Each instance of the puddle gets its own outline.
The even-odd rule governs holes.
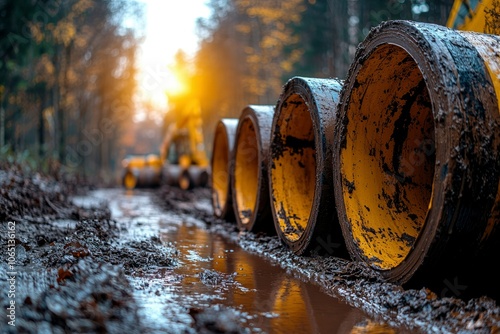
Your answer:
[[[94,191],[91,198],[76,198],[74,202],[83,205],[93,205],[107,201],[114,220],[121,226],[120,240],[124,242],[157,236],[163,243],[172,243],[179,252],[179,265],[174,269],[163,269],[131,276],[130,280],[140,309],[139,313],[144,325],[153,332],[193,332],[193,318],[187,313],[193,309],[205,309],[213,306],[230,308],[235,311],[242,326],[252,333],[289,333],[293,332],[310,333],[407,333],[374,320],[358,309],[321,291],[317,285],[303,281],[262,257],[247,252],[234,243],[225,240],[222,236],[209,233],[202,222],[191,216],[162,211],[151,200],[152,194],[147,191],[128,191],[116,189]],[[204,208],[207,203],[202,203],[199,207]]]

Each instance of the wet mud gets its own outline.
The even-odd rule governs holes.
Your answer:
[[[419,290],[406,290],[396,285],[384,283],[377,273],[362,264],[331,256],[296,256],[280,243],[278,237],[239,231],[235,223],[213,218],[209,189],[202,188],[186,191],[166,186],[152,190],[98,189],[84,195],[72,192],[50,177],[0,169],[1,243],[8,245],[7,222],[15,221],[16,275],[16,327],[9,326],[5,311],[0,316],[0,333],[122,333],[130,332],[153,333],[359,333],[385,332],[392,333],[460,332],[496,333],[500,325],[500,309],[495,301],[487,297],[469,300],[452,297],[441,297],[441,291]],[[7,255],[1,252],[0,288],[3,294],[9,290]],[[325,239],[322,246],[333,251],[339,246]],[[2,308],[6,311],[10,299],[1,298]],[[49,198],[53,207],[44,202],[42,198]]]
[[[209,207],[201,207],[190,212],[205,222],[208,231],[236,244],[245,251],[263,258],[272,264],[286,270],[287,274],[304,282],[318,286],[322,292],[353,307],[367,315],[364,325],[355,325],[348,331],[337,332],[355,332],[361,329],[366,332],[373,332],[374,328],[383,332],[403,333],[407,331],[414,333],[422,332],[453,333],[497,333],[500,329],[500,308],[496,300],[488,296],[469,299],[463,298],[466,287],[451,279],[443,290],[432,290],[428,288],[408,289],[400,285],[385,282],[381,275],[361,262],[352,261],[333,256],[305,255],[296,255],[283,245],[277,236],[268,236],[262,233],[240,232],[234,223],[212,218]],[[177,202],[175,192],[168,188],[162,188],[156,193],[158,206],[170,208],[182,203]],[[327,253],[333,254],[342,246],[328,239],[319,242]],[[198,192],[198,201],[202,201],[210,195],[203,189],[192,191],[193,196]],[[335,316],[331,316],[330,321],[334,322]]]

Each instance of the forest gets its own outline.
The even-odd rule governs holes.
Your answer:
[[[45,169],[61,167],[84,175],[105,177],[116,172],[125,153],[125,147],[137,144],[129,137],[137,105],[137,54],[141,39],[141,30],[122,23],[133,16],[139,26],[144,23],[142,3],[130,0],[1,0],[0,5],[0,158],[23,161]],[[421,21],[445,25],[453,0],[251,0],[210,0],[207,4],[212,12],[208,19],[198,19],[197,26],[201,46],[194,57],[188,57],[181,49],[177,54],[174,70],[182,75],[188,87],[182,94],[168,96],[168,110],[165,114],[164,128],[181,116],[186,105],[198,100],[203,122],[206,146],[209,151],[214,124],[222,117],[236,117],[247,104],[275,104],[284,83],[293,76],[344,79],[358,46],[373,27],[386,20],[400,19]]]

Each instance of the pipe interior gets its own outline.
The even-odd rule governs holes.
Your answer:
[[[272,158],[273,162],[271,172],[272,203],[276,212],[280,230],[287,239],[293,242],[299,239],[303,233],[308,223],[312,208],[315,191],[316,176],[315,141],[312,121],[308,107],[302,97],[297,94],[292,94],[281,105],[273,136]]]
[[[390,269],[399,265],[409,254],[425,224],[426,216],[431,204],[435,164],[435,146],[433,112],[428,88],[417,63],[407,51],[395,45],[387,44],[377,48],[362,65],[359,71],[350,96],[347,112],[346,147],[340,154],[343,198],[348,219],[354,240],[365,257],[375,267],[382,269]]]
[[[214,141],[212,165],[212,199],[216,210],[223,210],[226,205],[229,187],[229,145],[227,137],[227,133],[223,124],[219,122],[214,137]]]
[[[255,213],[257,202],[257,198],[259,182],[259,157],[257,135],[254,124],[249,117],[242,119],[237,138],[235,160],[234,189],[236,197],[236,203],[237,213],[240,219],[241,223],[246,224],[250,223]]]

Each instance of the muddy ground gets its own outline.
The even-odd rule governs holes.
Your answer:
[[[239,232],[234,224],[216,219],[212,216],[209,204],[210,192],[207,188],[184,191],[166,186],[129,194],[121,189],[101,191],[94,201],[85,201],[87,194],[99,191],[82,180],[61,174],[49,175],[27,171],[15,165],[0,165],[0,241],[2,245],[0,283],[2,310],[0,333],[234,333],[291,332],[286,325],[294,326],[293,316],[280,323],[275,301],[267,303],[263,296],[255,306],[274,304],[262,311],[241,307],[236,297],[248,294],[248,288],[240,284],[238,269],[230,268],[224,271],[196,265],[208,259],[191,250],[190,244],[170,241],[168,231],[173,230],[182,238],[176,226],[191,225],[189,232],[203,242],[209,238],[217,238],[212,254],[216,254],[218,245],[227,244],[224,252],[250,253],[274,266],[265,270],[271,275],[280,275],[296,282],[317,286],[325,297],[314,297],[322,303],[337,301],[358,312],[352,325],[335,327],[337,333],[430,333],[500,333],[500,308],[495,300],[486,296],[466,300],[455,297],[442,297],[440,292],[427,289],[408,289],[384,282],[377,274],[362,264],[335,257],[309,256],[295,256],[280,243],[277,237]],[[121,207],[121,216],[113,216],[114,206],[127,201],[137,206]],[[195,284],[189,271],[196,271],[194,276],[206,289],[196,288],[196,299],[192,295]],[[148,217],[157,217],[164,232],[159,232]],[[192,269],[188,268],[183,254],[189,254]],[[15,248],[14,263],[10,253],[11,246]],[[15,307],[14,313],[8,310],[13,300]],[[228,291],[239,290],[230,299]],[[193,250],[201,246],[192,244]]]

